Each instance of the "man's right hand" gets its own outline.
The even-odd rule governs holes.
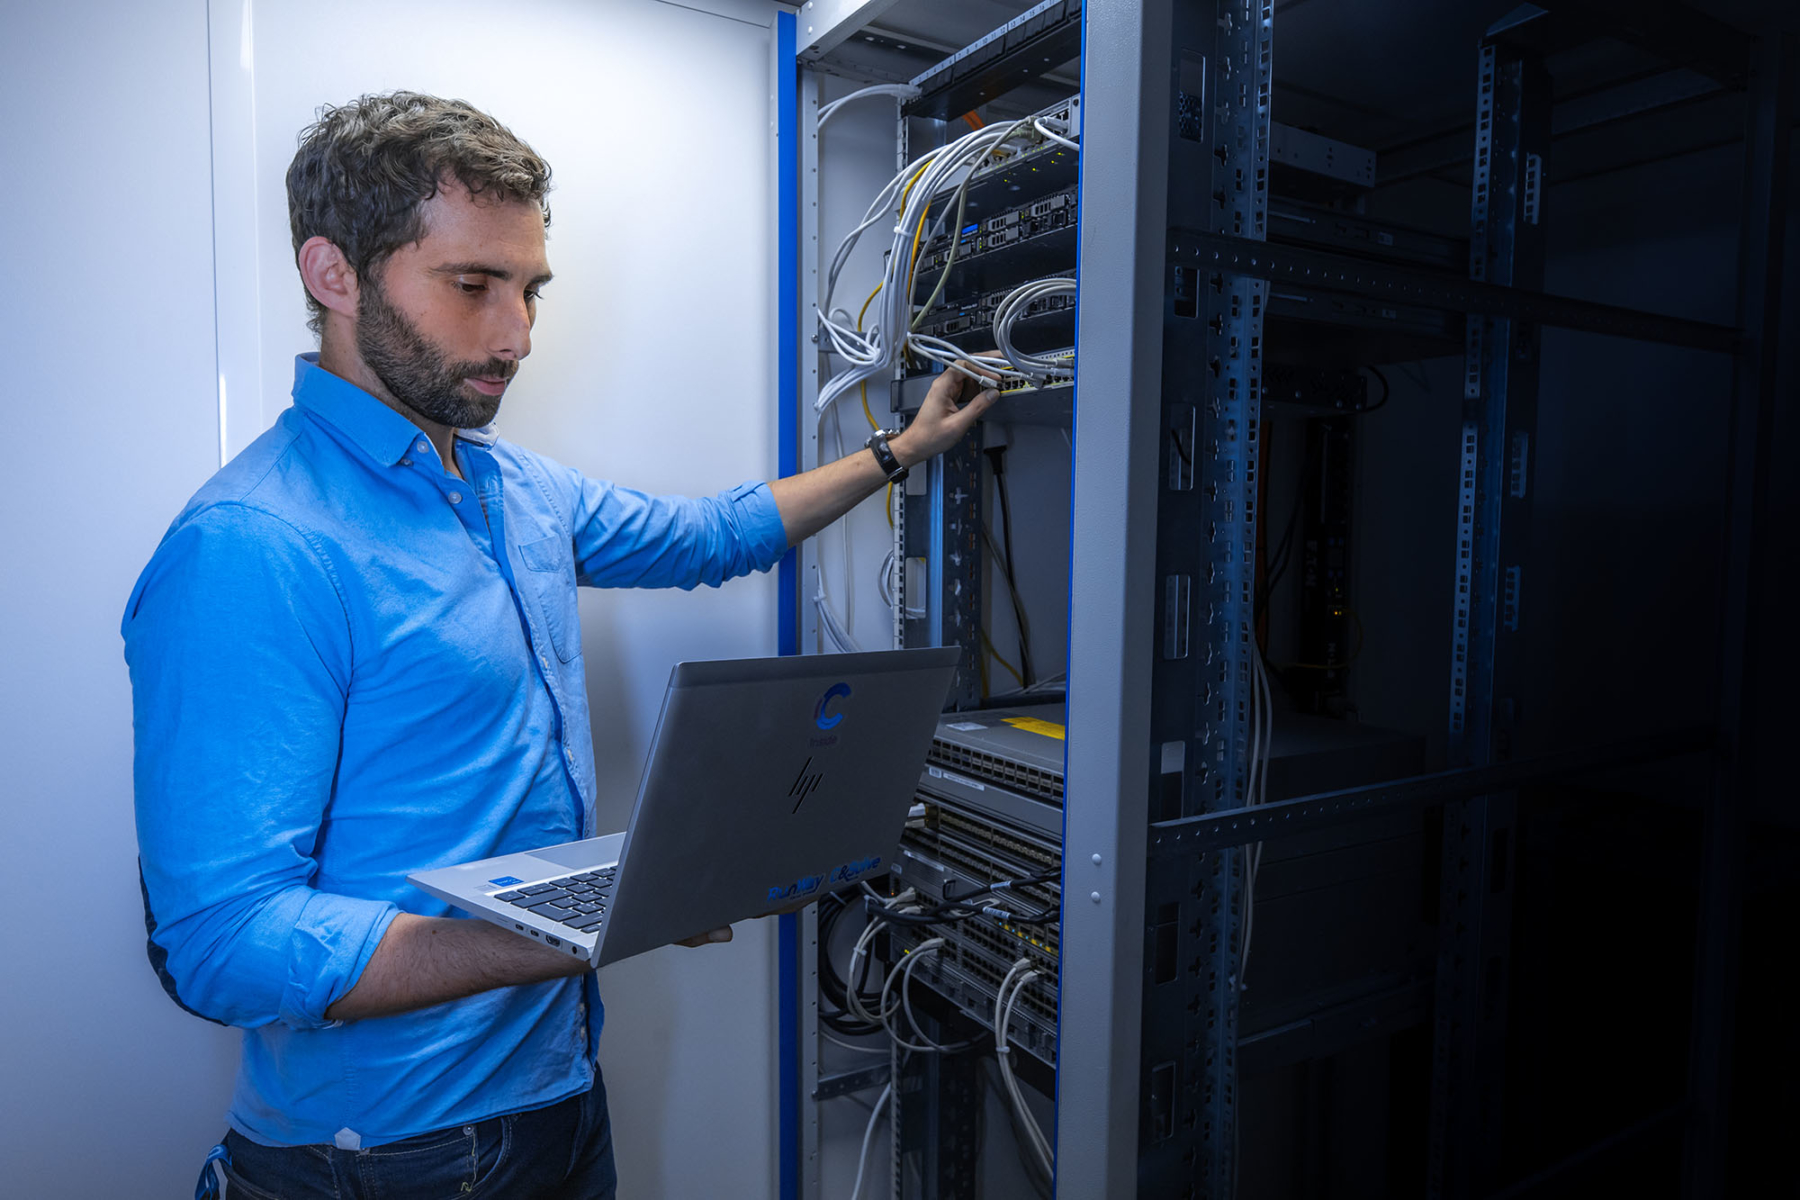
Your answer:
[[[680,940],[676,944],[692,948],[696,948],[711,944],[718,944],[731,942],[734,936],[732,928],[728,926],[714,929],[708,932]]]

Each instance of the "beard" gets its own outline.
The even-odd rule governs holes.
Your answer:
[[[378,282],[369,277],[359,295],[356,343],[362,359],[394,398],[419,415],[442,426],[459,429],[479,428],[493,421],[503,397],[483,395],[465,382],[468,377],[510,379],[517,370],[517,362],[494,358],[484,361],[453,361],[435,346],[387,299]]]

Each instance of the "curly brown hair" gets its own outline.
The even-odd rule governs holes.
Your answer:
[[[311,237],[321,236],[338,246],[360,279],[397,250],[424,238],[422,206],[452,177],[475,195],[538,202],[549,225],[550,168],[546,162],[506,127],[468,103],[407,91],[397,91],[321,108],[316,122],[301,132],[297,152],[285,175],[294,253]],[[321,334],[325,308],[308,292],[309,328]]]

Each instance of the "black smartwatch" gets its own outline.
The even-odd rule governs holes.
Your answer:
[[[877,429],[865,443],[865,447],[872,452],[889,483],[898,483],[906,478],[910,468],[901,465],[888,444],[888,437],[897,435],[899,431],[891,431]]]

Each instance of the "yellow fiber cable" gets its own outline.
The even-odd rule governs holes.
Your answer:
[[[1025,682],[1019,672],[1003,657],[999,654],[985,630],[980,635],[987,653],[1015,679],[1021,688],[1026,687]]]

